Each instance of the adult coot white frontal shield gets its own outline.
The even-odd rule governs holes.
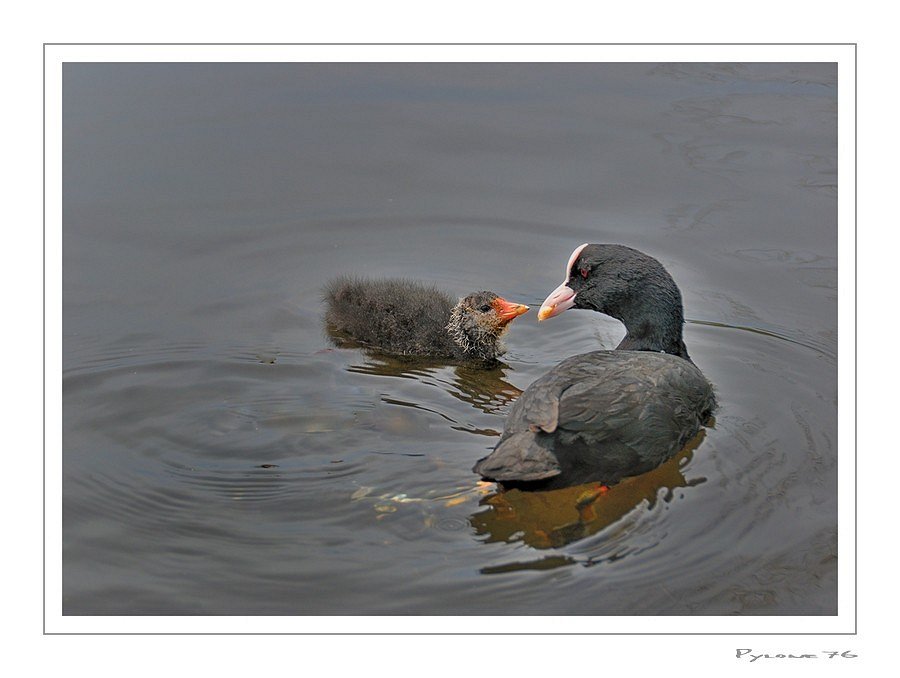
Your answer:
[[[571,255],[567,264],[566,273],[563,283],[551,292],[542,304],[538,314],[538,320],[541,321],[553,317],[574,306],[576,293],[567,283],[571,277],[573,264],[578,258],[581,253],[589,244],[585,243],[576,248]]]

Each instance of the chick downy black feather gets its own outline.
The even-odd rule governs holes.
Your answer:
[[[475,292],[457,301],[435,286],[405,279],[363,279],[341,277],[329,282],[323,296],[326,304],[325,322],[334,336],[348,338],[366,347],[401,356],[423,356],[448,359],[453,361],[494,362],[506,352],[501,339],[513,318],[527,310],[527,306],[508,302],[491,291]]]

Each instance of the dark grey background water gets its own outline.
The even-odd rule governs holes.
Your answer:
[[[836,67],[828,64],[68,64],[64,65],[63,609],[65,614],[836,614],[836,281]],[[560,282],[569,252],[585,241],[626,243],[660,258],[683,289],[690,355],[717,387],[722,409],[704,439],[658,471],[615,487],[580,515],[574,508],[580,492],[499,495],[471,474],[471,464],[493,446],[511,400],[542,372],[566,356],[616,344],[624,332],[615,320],[573,311],[538,326],[532,312],[513,323],[504,367],[487,372],[431,363],[406,363],[332,346],[321,324],[320,288],[335,274],[399,275],[432,281],[456,295],[483,288],[535,305]]]

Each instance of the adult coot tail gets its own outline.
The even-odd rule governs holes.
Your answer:
[[[467,362],[492,363],[506,351],[501,339],[511,321],[528,310],[529,306],[508,301],[489,291],[475,292],[457,301],[436,287],[409,280],[393,279],[369,280],[341,277],[330,282],[324,293],[326,308],[325,320],[332,332],[339,336],[349,337],[363,345],[397,355],[435,357]]]
[[[550,489],[589,482],[612,484],[625,477],[647,472],[676,454],[710,417],[715,407],[713,388],[689,357],[682,338],[683,314],[681,294],[670,275],[657,260],[632,248],[619,245],[582,244],[569,258],[565,281],[547,297],[538,315],[539,320],[551,318],[570,308],[592,309],[624,322],[627,334],[614,351],[596,351],[568,358],[532,383],[511,408],[500,440],[492,453],[475,464],[474,471],[485,479],[524,489]]]

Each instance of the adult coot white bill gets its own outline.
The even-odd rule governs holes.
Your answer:
[[[625,477],[648,472],[676,454],[710,417],[715,407],[713,388],[688,355],[682,336],[684,319],[681,293],[669,274],[657,260],[632,248],[609,244],[583,244],[574,251],[568,261],[565,281],[546,298],[537,317],[541,320],[551,318],[570,308],[590,309],[623,321],[627,334],[615,350],[601,350],[570,357],[537,379],[524,391],[509,412],[500,441],[491,454],[477,462],[473,471],[508,488],[551,489],[590,482],[610,485]]]

